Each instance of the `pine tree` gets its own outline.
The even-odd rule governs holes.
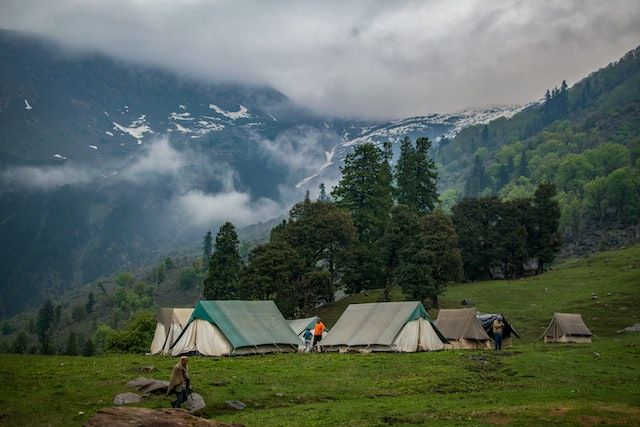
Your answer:
[[[388,151],[381,150],[370,143],[355,146],[354,151],[347,156],[342,172],[342,178],[332,194],[337,205],[346,209],[351,213],[358,232],[359,240],[364,243],[372,243],[382,237],[389,215],[390,210],[393,204],[390,167],[388,161]]]
[[[212,250],[212,235],[211,230],[208,230],[203,239],[203,259],[205,260],[209,260],[211,256]]]
[[[238,237],[233,224],[229,222],[225,222],[221,227],[216,236],[214,251],[210,259],[208,276],[204,282],[204,298],[207,300],[217,300],[232,299],[236,292],[238,276],[242,265],[242,260],[239,253],[239,244]]]
[[[427,138],[418,138],[416,141],[416,180],[417,186],[416,190],[417,208],[420,213],[427,213],[433,210],[438,200],[437,185],[437,172],[435,164],[429,156],[428,151],[431,146],[431,141]]]
[[[85,310],[87,314],[91,314],[93,312],[93,308],[95,304],[95,299],[94,295],[92,291],[90,291],[88,296],[87,301],[85,305]]]
[[[538,261],[538,273],[544,272],[544,266],[552,262],[559,251],[562,243],[562,240],[558,230],[561,211],[558,202],[555,198],[557,190],[554,184],[546,182],[539,185],[535,192],[534,197],[532,211],[532,218],[533,226],[531,244],[531,249],[532,255],[536,257]]]
[[[383,296],[383,301],[388,301],[390,297],[390,292],[392,287],[396,281],[396,271],[400,264],[401,260],[401,254],[406,252],[412,245],[415,241],[415,237],[419,229],[419,222],[418,217],[414,210],[405,205],[401,204],[394,207],[391,212],[391,217],[385,231],[384,237],[381,244],[384,263],[384,274],[385,278]]]
[[[480,195],[489,184],[489,180],[485,168],[484,163],[479,156],[474,156],[474,163],[465,183],[465,196],[470,197],[475,197]]]
[[[75,332],[71,331],[69,334],[65,351],[66,356],[67,355],[78,355],[79,353],[79,349],[77,336]]]
[[[41,353],[46,354],[53,354],[53,349],[51,345],[51,334],[55,319],[54,308],[52,301],[48,300],[39,308],[36,326],[38,338],[41,348]]]
[[[400,155],[395,167],[396,193],[397,203],[403,205],[411,207],[417,207],[416,195],[417,191],[416,173],[416,151],[410,139],[406,137],[401,141],[400,148]]]
[[[323,202],[327,202],[332,201],[326,192],[325,184],[324,183],[320,183],[319,187],[320,193],[319,191],[319,196],[318,200]]]

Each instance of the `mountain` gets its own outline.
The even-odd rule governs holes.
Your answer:
[[[329,184],[338,178],[342,160],[355,144],[420,136],[448,139],[472,124],[485,123],[499,116],[510,116],[518,109],[497,107],[467,111],[449,115],[430,115],[387,123],[316,116],[271,88],[207,82],[173,74],[161,69],[117,61],[95,53],[71,51],[27,35],[0,30],[0,234],[0,293],[0,318],[37,305],[46,297],[62,295],[65,291],[113,272],[159,261],[167,253],[180,248],[195,248],[204,233],[228,219],[239,227],[281,216],[292,202],[300,199],[308,187],[314,190],[323,179]],[[251,238],[266,235],[260,226],[244,233]]]

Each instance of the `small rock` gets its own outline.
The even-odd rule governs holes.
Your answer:
[[[229,381],[225,380],[220,380],[222,381],[216,381],[214,384],[214,386],[225,386],[229,384]]]
[[[82,411],[79,411],[78,414],[79,415],[83,415],[86,414]]]
[[[469,298],[464,298],[461,303],[461,305],[466,306],[470,306],[474,305],[474,302]]]
[[[279,397],[283,397],[284,396],[283,393],[276,393],[276,396]]]
[[[594,300],[598,299],[598,297],[594,295],[590,297]]]
[[[599,357],[597,358],[601,357],[601,354],[597,352],[593,352],[593,356],[595,357]]]
[[[134,403],[138,403],[142,400],[141,396],[135,393],[127,392],[116,395],[113,400],[113,403],[119,405]]]
[[[230,407],[233,409],[239,410],[243,410],[246,408],[246,404],[243,403],[243,402],[236,400],[233,400],[229,401],[224,402]]]

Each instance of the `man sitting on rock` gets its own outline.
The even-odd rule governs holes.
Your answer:
[[[189,378],[187,365],[188,361],[188,356],[182,356],[177,364],[173,368],[171,377],[167,391],[167,395],[174,391],[176,392],[176,400],[171,402],[172,408],[179,408],[183,403],[187,401],[190,380]]]

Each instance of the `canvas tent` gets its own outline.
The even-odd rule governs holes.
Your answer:
[[[476,308],[467,308],[465,309],[441,309],[436,320],[436,326],[449,342],[447,348],[462,349],[488,349],[492,348],[492,340],[482,326],[476,315]]]
[[[188,324],[184,331],[171,348],[171,355],[175,356],[189,353],[193,353],[210,356],[252,354],[287,351],[296,351],[300,341],[298,337],[291,329],[273,301],[199,301],[196,306]]]
[[[387,351],[408,352],[440,350],[444,348],[443,341],[444,339],[433,325],[422,303],[416,301],[412,302],[397,302],[358,304],[350,304],[335,325],[320,344],[322,349],[326,351],[359,351],[363,352],[376,351]]]
[[[502,347],[509,347],[512,343],[512,336],[519,338],[521,338],[517,332],[507,320],[505,316],[501,314],[483,314],[477,313],[477,317],[486,333],[493,339],[493,321],[497,319],[501,315],[504,326],[503,325],[502,343]]]
[[[551,343],[558,342],[563,343],[591,343],[592,339],[592,334],[585,324],[580,314],[554,313],[553,317],[544,334],[544,343]]]
[[[170,347],[182,332],[184,328],[187,324],[193,311],[193,308],[160,308],[156,314],[155,318],[157,322],[155,331],[150,350],[150,354],[164,354],[168,353]]]
[[[287,322],[293,331],[301,338],[304,332],[309,327],[312,331],[319,316],[314,316],[308,318],[287,320]]]

